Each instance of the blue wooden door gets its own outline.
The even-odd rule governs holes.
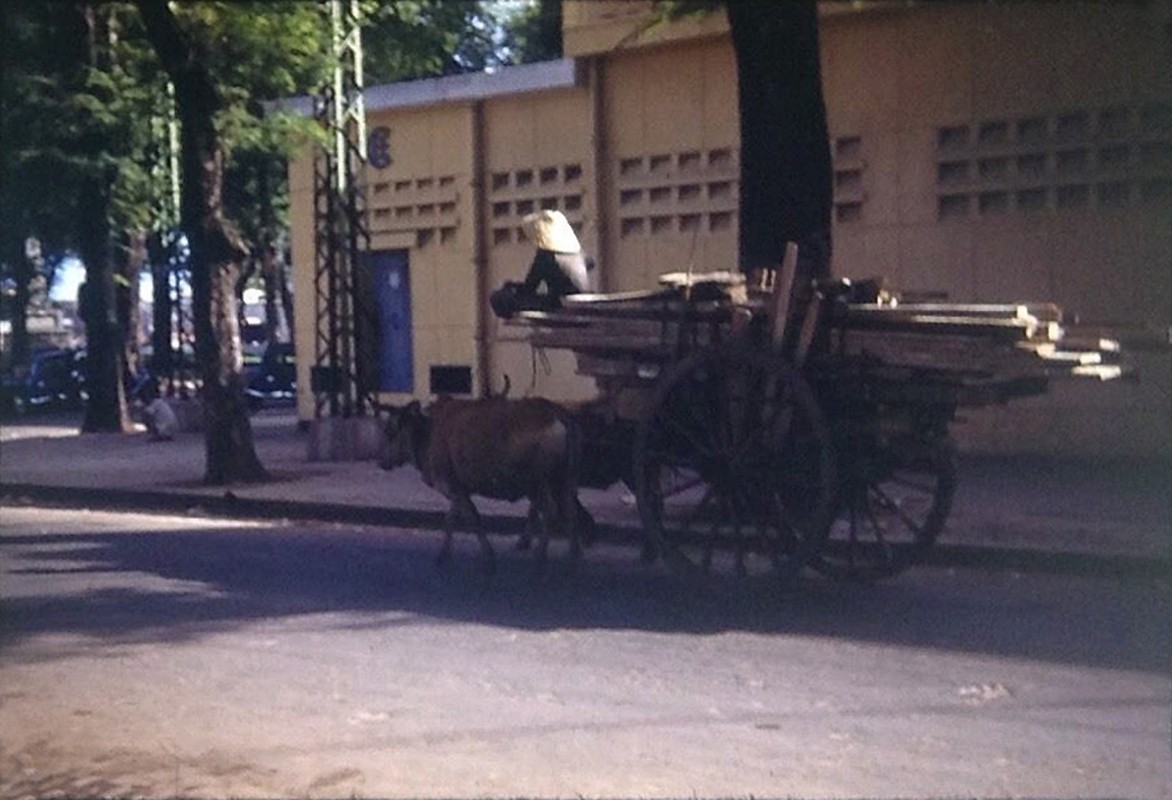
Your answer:
[[[414,389],[411,298],[407,250],[385,250],[372,253],[371,264],[371,275],[377,308],[379,327],[378,355],[379,373],[379,387],[380,391],[411,393]]]

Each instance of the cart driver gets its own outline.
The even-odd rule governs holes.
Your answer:
[[[521,221],[526,235],[535,245],[536,251],[524,281],[507,283],[489,299],[496,314],[507,319],[519,310],[550,310],[560,307],[560,298],[570,294],[592,291],[591,265],[584,256],[576,234],[565,216],[559,211],[546,209],[526,216]]]
[[[586,261],[582,253],[582,248],[572,227],[564,215],[560,211],[546,209],[524,217],[522,221],[525,232],[537,249],[522,287],[522,294],[527,295],[535,294],[544,282],[548,294],[555,298],[571,294],[590,291],[590,278]]]

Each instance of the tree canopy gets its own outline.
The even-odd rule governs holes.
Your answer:
[[[159,175],[166,161],[166,119],[179,117],[184,156],[183,206],[197,292],[193,309],[197,325],[197,351],[204,354],[205,399],[241,394],[239,330],[230,312],[250,250],[271,269],[274,243],[286,223],[285,157],[317,132],[312,120],[271,112],[265,101],[316,92],[328,75],[330,46],[322,2],[257,3],[90,0],[16,0],[3,4],[3,127],[0,151],[4,171],[0,255],[8,285],[17,286],[14,305],[23,311],[35,263],[24,255],[25,237],[38,236],[49,255],[70,250],[80,254],[88,272],[82,307],[87,324],[90,397],[86,429],[125,429],[124,364],[117,341],[133,329],[125,305],[137,295],[124,289],[137,281],[138,256],[146,234],[177,223],[160,210],[168,205],[171,183]],[[405,0],[389,4],[365,2],[368,83],[483,69],[511,59],[493,4],[472,0]],[[216,401],[218,419],[246,416],[241,403]],[[247,426],[231,423],[232,447],[251,448]],[[208,466],[216,480],[233,480],[233,472]]]

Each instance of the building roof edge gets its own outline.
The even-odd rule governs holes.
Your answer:
[[[477,72],[399,82],[366,87],[363,93],[366,112],[415,107],[445,103],[481,100],[493,97],[580,86],[583,79],[577,58],[562,59],[503,67],[491,72]],[[313,114],[313,97],[299,96],[276,101],[270,105],[282,110],[304,116]]]

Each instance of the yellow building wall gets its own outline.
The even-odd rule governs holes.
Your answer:
[[[1168,256],[1167,203],[1141,196],[1144,182],[1163,173],[1155,161],[1167,159],[1167,132],[1145,131],[1141,117],[1147,105],[1172,98],[1172,64],[1143,6],[1126,11],[1101,5],[1027,4],[1011,7],[992,4],[829,19],[823,23],[824,82],[840,187],[835,243],[837,272],[844,274],[881,273],[903,288],[944,290],[957,299],[980,300],[1048,298],[1097,317],[1118,319],[1137,313],[1154,321],[1169,317],[1168,280],[1142,281],[1142,272]],[[1097,131],[1119,111],[1130,117],[1130,133],[1114,136]],[[1129,202],[1100,201],[1100,195],[1122,181],[1128,185]],[[1120,147],[1127,149],[1129,164],[1121,168],[1104,165]],[[851,200],[861,201],[860,217],[844,221]],[[1150,138],[1164,140],[1141,164]],[[945,142],[946,129],[966,138],[964,143]],[[1025,210],[1041,191],[1041,208]],[[1030,139],[1039,124],[1046,132]]]
[[[368,131],[384,126],[390,129],[391,164],[381,170],[368,165],[360,179],[365,183],[368,225],[372,250],[407,250],[411,291],[414,394],[382,393],[379,401],[397,403],[428,395],[432,365],[468,366],[472,371],[472,386],[479,386],[481,368],[477,345],[479,304],[476,254],[473,149],[475,115],[471,104],[455,104],[418,109],[375,112],[368,115]],[[294,162],[289,169],[292,198],[292,247],[298,307],[295,330],[299,357],[298,386],[298,413],[303,420],[314,417],[313,399],[309,387],[309,369],[315,350],[315,340],[312,160],[307,156]]]
[[[1097,3],[943,4],[938,7],[894,3],[859,12],[839,3],[821,17],[823,76],[835,168],[834,273],[850,277],[885,276],[896,289],[941,293],[954,301],[1054,300],[1087,321],[1114,320],[1166,327],[1172,319],[1172,112],[1172,66],[1165,31],[1168,4],[1121,6]],[[639,33],[648,4],[620,2],[565,3],[566,53],[583,56],[585,85],[373,113],[368,126],[390,126],[394,164],[368,176],[374,246],[408,248],[414,304],[416,396],[427,397],[430,364],[470,364],[475,392],[509,379],[514,391],[574,400],[594,394],[594,384],[574,374],[573,354],[550,351],[547,365],[487,310],[487,292],[524,274],[534,251],[519,230],[521,216],[544,207],[557,207],[571,219],[608,292],[652,288],[663,271],[731,269],[736,262],[739,146],[735,61],[724,15]],[[1049,396],[967,416],[957,433],[970,448],[1172,452],[1172,361],[1166,353],[1139,355],[1142,385],[1059,385]],[[289,171],[294,197],[293,245],[298,298],[312,298],[312,207],[304,161]],[[311,311],[298,299],[298,352],[312,353]],[[313,414],[303,391],[299,409],[304,419]]]
[[[587,254],[595,257],[598,227],[589,89],[578,88],[488,99],[482,104],[483,160],[481,180],[484,187],[484,242],[488,292],[508,281],[522,281],[536,252],[521,228],[525,215],[547,208],[562,211],[574,228]],[[573,354],[551,350],[538,359],[525,341],[521,330],[500,322],[487,308],[487,297],[483,298],[490,387],[499,392],[507,375],[512,395],[529,394],[579,400],[594,395],[593,382],[576,376]]]
[[[735,66],[728,39],[708,39],[614,55],[603,64],[601,86],[606,154],[603,162],[607,220],[604,249],[610,288],[619,291],[654,288],[661,273],[689,269],[699,272],[735,268],[737,235],[736,216],[739,181],[739,148]]]
[[[467,366],[472,369],[472,386],[478,385],[480,367],[477,349],[478,308],[475,217],[478,211],[473,197],[475,108],[470,104],[449,104],[417,109],[371,113],[367,128],[389,127],[392,164],[381,170],[368,167],[366,181],[372,249],[407,249],[411,285],[415,398],[428,396],[431,366],[437,365]],[[409,398],[388,393],[383,400],[398,403]]]
[[[836,169],[834,272],[851,277],[886,276],[897,289],[943,292],[953,301],[1055,301],[1084,322],[1124,322],[1166,331],[1172,316],[1172,66],[1159,5],[1042,4],[964,4],[822,19],[824,84]],[[1172,359],[1166,353],[1136,354],[1142,383],[1105,386],[1076,383],[1056,385],[1048,396],[969,414],[953,431],[969,449],[1107,452],[1172,452]]]

